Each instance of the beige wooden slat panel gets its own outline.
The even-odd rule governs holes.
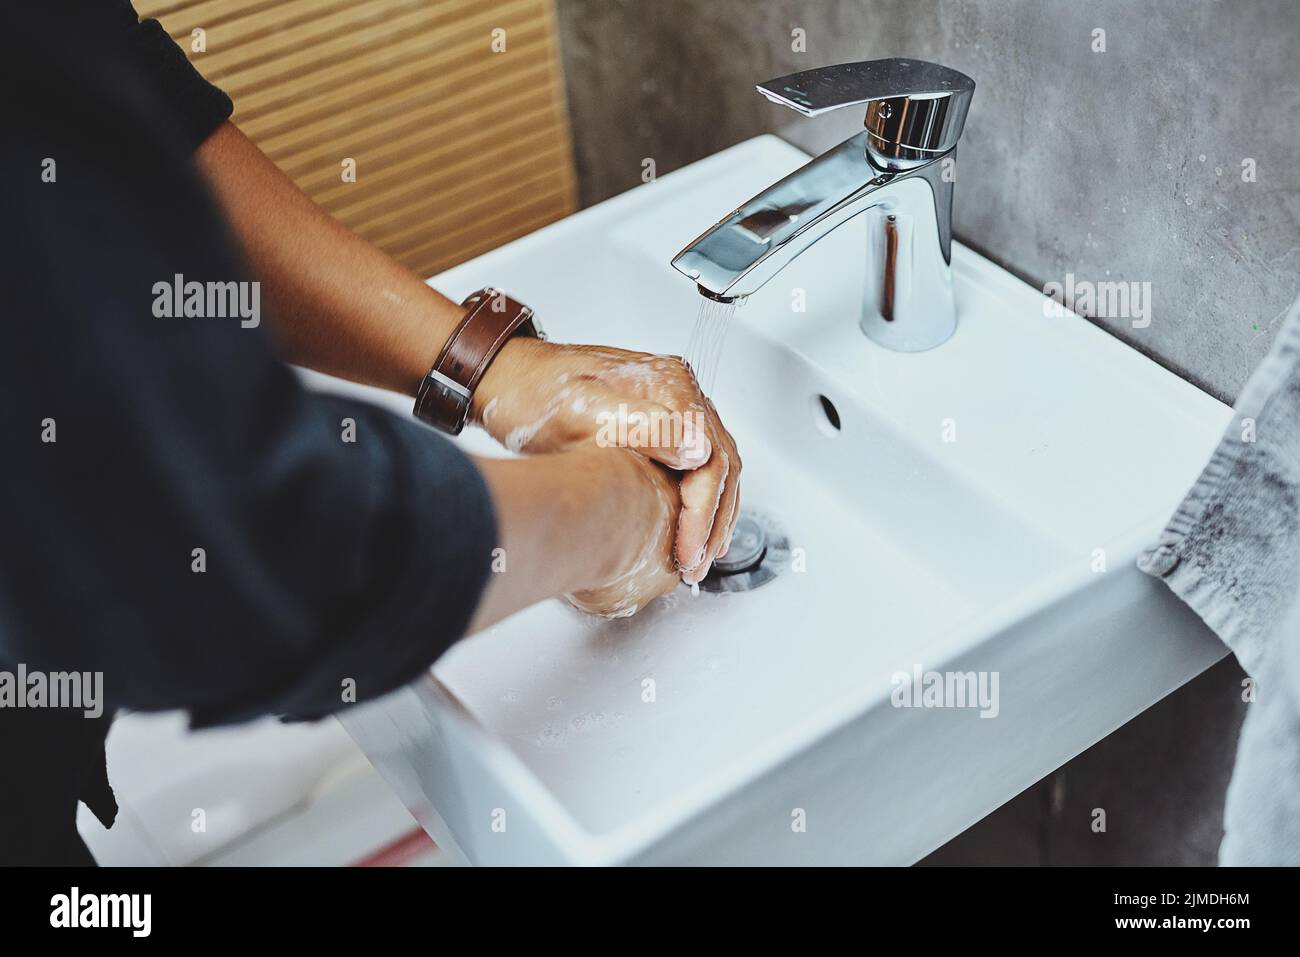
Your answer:
[[[207,49],[202,57],[205,74],[217,82],[225,81],[233,73],[250,66],[309,51],[322,41],[347,34],[361,27],[380,22],[411,7],[412,0],[352,0],[337,7],[332,2],[315,10],[299,7],[300,3],[311,5],[311,0],[284,0],[270,10],[273,17],[285,4],[290,5],[297,16],[286,17],[283,29],[267,22],[264,15],[233,20],[207,31]]]
[[[480,222],[491,222],[504,232],[508,232],[516,214],[522,212],[532,215],[540,207],[546,207],[554,196],[551,192],[541,189],[538,181],[517,183],[496,196],[476,198],[466,205],[473,215],[473,220],[451,225],[446,232],[431,236],[426,233],[401,233],[391,241],[399,254],[425,254],[431,249],[440,249],[461,238],[471,238]]]
[[[422,275],[435,273],[573,212],[576,198],[568,120],[559,65],[552,0],[136,0],[141,17],[157,16],[203,73],[232,95],[236,104],[235,120],[318,204]],[[343,158],[357,161],[357,183],[340,180]],[[190,52],[191,30],[205,30],[206,52]],[[507,52],[494,53],[491,46],[494,28],[505,29]]]
[[[397,250],[407,250],[407,236],[419,245],[429,240],[428,231],[424,227],[435,203],[425,200],[416,211],[382,222],[386,232],[376,241],[391,245]],[[534,194],[541,196],[550,195],[544,190],[550,185],[541,179],[531,182],[519,176],[522,172],[526,178],[527,170],[515,165],[493,182],[503,194],[515,187],[526,190],[532,185]],[[520,203],[532,203],[525,191]],[[514,213],[517,203],[510,208]]]
[[[335,207],[334,214],[353,229],[366,232],[376,243],[387,236],[382,224],[400,221],[408,222],[417,211],[445,201],[444,192],[449,189],[486,189],[478,184],[494,182],[507,170],[527,170],[530,174],[541,168],[550,181],[549,169],[557,159],[549,154],[561,147],[543,131],[510,144],[491,144],[481,153],[476,151],[429,165],[399,179],[391,179],[364,202],[350,202]]]
[[[458,164],[475,163],[479,155],[483,164],[494,163],[490,151],[526,153],[544,148],[555,142],[555,125],[527,128],[507,140],[498,131],[512,122],[511,110],[529,108],[530,100],[521,99],[469,117],[457,116],[427,127],[400,143],[384,143],[364,150],[365,162],[377,165],[377,172],[367,174],[366,186],[373,190],[385,190],[393,183],[410,183],[423,173],[463,175],[467,171]],[[304,190],[311,190],[318,203],[328,204],[342,214],[358,202],[351,189],[351,183],[341,183],[332,165],[304,175],[298,180]],[[546,91],[537,91],[537,99],[545,98]]]
[[[329,33],[328,28],[337,26],[337,17],[314,27],[326,31],[310,46],[310,56],[301,56],[283,36],[266,41],[274,56],[244,56],[214,75],[233,95],[285,79],[309,69],[336,68],[346,62],[365,64],[389,59],[403,38],[420,43],[432,51],[461,49],[483,55],[479,42],[504,22],[512,23],[516,31],[529,28],[546,30],[549,23],[528,15],[539,0],[495,0],[467,13],[464,0],[426,0],[420,6],[380,18],[357,16],[365,11],[348,10],[341,13],[353,18],[345,31]],[[370,3],[394,3],[398,0],[365,0]]]
[[[474,230],[456,230],[444,237],[435,237],[416,247],[402,251],[402,255],[417,261],[433,262],[440,261],[451,255],[464,255],[468,258],[524,235],[552,221],[549,211],[563,197],[559,194],[549,194],[521,204],[513,208],[509,217],[503,216],[497,220],[500,231],[493,241],[481,241]]]
[[[233,96],[261,90],[309,70],[317,72],[330,71],[346,63],[364,64],[393,58],[393,52],[403,40],[425,47],[436,46],[439,40],[430,29],[448,22],[465,22],[465,15],[461,7],[463,0],[430,0],[417,9],[399,13],[342,35],[328,38],[312,45],[310,57],[306,59],[289,54],[264,62],[241,64],[235,73],[221,79],[223,85]]]
[[[286,135],[297,141],[314,135],[313,123],[327,123],[341,128],[349,126],[356,111],[401,116],[403,108],[437,102],[448,96],[474,97],[476,87],[490,80],[503,81],[514,75],[543,67],[542,63],[527,58],[545,49],[545,35],[541,31],[525,28],[520,31],[517,61],[497,63],[472,56],[449,58],[440,63],[425,63],[419,66],[407,65],[369,77],[345,87],[324,93],[313,90],[311,96],[288,103],[281,109],[247,120],[237,113],[236,120],[252,136],[266,136],[281,144]],[[358,101],[357,88],[366,89],[366,98]]]
[[[162,2],[146,0],[134,4],[141,17],[159,17],[174,35],[179,28],[187,34],[193,26],[227,20],[249,12],[275,5],[281,0],[199,0],[166,0]]]
[[[424,225],[432,215],[436,215],[439,206],[444,204],[442,200],[428,197],[433,195],[427,188],[419,204],[405,206],[399,214],[385,215],[370,221],[356,224],[349,222],[349,227],[359,231],[373,232],[377,243],[391,244],[396,248],[402,248],[402,237],[411,235],[420,240],[428,237]],[[487,180],[486,185],[495,192],[499,204],[505,197],[505,193],[515,187],[533,185],[540,193],[550,187],[549,180],[530,178],[531,169],[526,161],[502,168],[498,175]],[[431,184],[427,185],[434,189],[445,189],[450,200],[470,202],[475,197],[467,191]]]
[[[357,0],[208,0],[184,6],[165,16],[165,26],[174,39],[189,38],[193,28],[202,28],[225,49],[232,49],[242,42],[257,38],[277,29],[286,29],[310,19],[356,4]],[[137,4],[137,10],[145,16],[143,5]],[[419,0],[405,0],[409,3]]]
[[[531,208],[551,194],[551,188],[540,176],[518,179],[495,192],[482,191],[472,195],[460,194],[460,207],[466,214],[464,221],[450,222],[445,230],[430,237],[428,230],[403,230],[389,241],[396,252],[419,250],[428,243],[441,241],[450,235],[470,234],[482,222],[498,222],[499,228],[506,229],[513,212],[521,208]]]
[[[424,171],[409,180],[394,184],[370,203],[339,209],[336,215],[351,228],[370,236],[374,242],[386,242],[397,229],[413,227],[435,214],[438,207],[446,205],[452,192],[471,193],[476,190],[494,196],[500,184],[507,186],[525,176],[532,176],[540,167],[543,171],[559,158],[553,155],[563,148],[538,136],[522,144],[522,151],[497,150],[487,156],[487,173],[476,167],[477,157],[464,158],[448,164],[448,170]],[[546,175],[544,182],[550,184],[551,178]]]
[[[530,85],[552,102],[554,93],[539,84],[547,75],[543,66],[515,74],[507,71],[475,85],[474,89],[451,99],[443,99],[436,96],[422,97],[420,105],[413,108],[392,110],[389,118],[358,128],[341,121],[332,129],[317,131],[315,138],[289,137],[262,137],[259,141],[266,152],[291,176],[298,176],[337,159],[340,139],[344,138],[354,151],[367,153],[387,149],[390,156],[405,153],[409,143],[413,146],[430,130],[453,129],[456,121],[489,115],[498,108],[519,109],[519,104],[528,102]],[[515,129],[513,125],[493,127],[497,133]],[[552,124],[542,122],[538,128],[553,128]]]
[[[420,63],[442,43],[436,31],[448,17],[455,18],[454,4],[444,3],[385,21],[381,24],[318,45],[312,59],[304,64],[285,59],[241,72],[224,83],[226,89],[239,96],[241,116],[248,118],[304,96],[350,84],[369,75],[412,63]]]

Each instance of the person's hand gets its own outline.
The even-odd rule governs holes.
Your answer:
[[[600,468],[600,481],[614,484],[617,513],[610,523],[620,546],[617,558],[600,576],[603,580],[594,586],[566,594],[565,598],[580,611],[608,618],[630,617],[655,598],[672,591],[681,580],[673,555],[674,532],[680,510],[679,482],[664,467],[640,455],[619,449],[595,452]]]
[[[607,347],[557,344],[521,337],[507,343],[488,370],[475,394],[471,418],[512,451],[533,453],[558,451],[584,444],[630,448],[670,468],[681,470],[680,509],[672,555],[683,581],[693,585],[706,575],[715,557],[726,552],[739,512],[739,477],[742,465],[734,442],[688,368],[678,357],[650,355]]]

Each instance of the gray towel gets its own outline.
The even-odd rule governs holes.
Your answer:
[[[1300,298],[1292,306],[1270,352],[1251,377],[1237,403],[1232,420],[1212,458],[1156,544],[1139,558],[1140,569],[1165,581],[1227,644],[1254,682],[1253,696],[1243,728],[1225,810],[1225,836],[1219,852],[1221,865],[1300,865],[1300,342]]]

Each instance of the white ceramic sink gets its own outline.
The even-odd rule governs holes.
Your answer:
[[[438,843],[476,863],[912,863],[1209,666],[1225,649],[1166,589],[1133,567],[1204,464],[1229,416],[1229,409],[1079,317],[1045,318],[1042,295],[958,244],[953,247],[959,327],[950,342],[919,355],[885,351],[858,331],[866,233],[845,226],[792,265],[737,311],[714,396],[745,457],[744,504],[780,524],[806,565],[746,594],[692,596],[685,588],[630,620],[590,620],[556,602],[535,607],[452,649],[424,682],[340,716],[359,744]],[[774,137],[760,137],[565,220],[431,280],[453,298],[491,282],[535,306],[553,338],[680,354],[689,338],[699,295],[668,263],[676,251],[731,208],[808,159]],[[997,709],[895,708],[896,675],[924,671],[997,674]],[[406,409],[409,401],[316,378],[316,382]],[[829,427],[818,396],[833,402],[842,428]],[[481,434],[464,439],[477,452],[494,448]]]

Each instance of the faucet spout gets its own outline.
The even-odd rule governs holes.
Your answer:
[[[934,64],[893,60],[833,67],[772,81],[759,87],[769,98],[805,112],[816,112],[849,102],[868,102],[867,129],[823,154],[747,201],[678,253],[671,265],[696,282],[701,295],[727,302],[752,295],[822,238],[851,220],[865,219],[869,243],[862,330],[873,340],[898,351],[922,351],[943,343],[957,327],[951,283],[952,202],[956,143],[974,84],[963,75]],[[922,92],[903,93],[908,83],[925,88]],[[883,91],[878,99],[870,96],[868,87]]]

